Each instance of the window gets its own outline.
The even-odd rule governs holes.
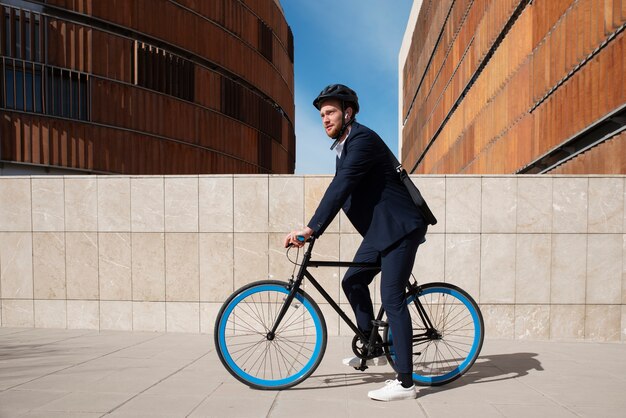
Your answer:
[[[2,55],[4,56],[38,62],[42,62],[43,53],[40,49],[45,43],[43,37],[45,32],[41,30],[41,15],[27,10],[23,10],[10,7],[0,7],[0,46],[2,50]]]
[[[194,63],[160,48],[137,41],[134,42],[133,72],[135,79],[135,84],[146,88],[177,97],[184,100],[194,101],[194,82],[195,74]]]
[[[273,48],[273,34],[271,28],[265,24],[262,20],[258,19],[258,39],[259,45],[258,50],[268,61],[272,62]]]
[[[46,73],[46,84],[47,88],[46,101],[46,113],[51,115],[82,120],[89,120],[89,111],[88,102],[89,92],[88,88],[87,75],[66,69],[48,67]]]
[[[36,63],[9,58],[2,58],[0,86],[0,104],[2,108],[45,114],[81,120],[89,120],[89,92],[87,75],[74,71],[46,66]]]

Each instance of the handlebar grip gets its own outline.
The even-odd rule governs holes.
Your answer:
[[[305,241],[305,237],[301,235],[297,235],[296,238],[299,242],[304,243]],[[293,246],[293,244],[289,243],[286,248],[289,248]]]

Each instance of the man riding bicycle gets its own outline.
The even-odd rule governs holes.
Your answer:
[[[416,392],[412,377],[412,329],[410,316],[406,305],[405,292],[419,245],[425,241],[427,222],[418,210],[395,170],[386,145],[375,132],[355,121],[359,106],[357,94],[345,85],[335,84],[325,87],[312,104],[319,110],[325,132],[334,142],[331,148],[337,152],[335,175],[312,218],[304,229],[293,231],[285,237],[285,246],[292,245],[300,247],[304,244],[297,237],[302,236],[306,239],[312,236],[320,237],[341,208],[363,238],[353,262],[366,263],[380,263],[381,270],[350,267],[342,280],[342,287],[353,309],[359,329],[369,336],[372,332],[374,315],[372,302],[368,287],[377,273],[381,271],[381,299],[394,340],[394,344],[397,379],[387,382],[383,388],[369,392],[368,396],[373,399],[385,401],[416,398]],[[368,361],[366,365],[379,365],[387,363],[380,348],[380,356]],[[361,359],[355,357],[345,359],[344,364],[354,367],[359,367]]]

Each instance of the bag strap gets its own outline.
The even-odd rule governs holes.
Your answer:
[[[421,193],[412,181],[404,168],[384,141],[383,141],[388,152],[389,159],[393,166],[395,171],[398,173],[400,180],[404,185],[414,203],[428,224],[433,225],[437,224],[437,219],[431,211]]]

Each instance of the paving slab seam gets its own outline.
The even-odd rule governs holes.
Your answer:
[[[47,374],[42,375],[28,381],[20,383],[14,386],[5,389],[0,391],[0,393],[6,391],[11,390],[35,381],[44,377],[50,376],[57,373],[88,363],[95,360],[103,358],[110,355],[134,346],[139,345],[145,342],[151,341],[155,339],[160,337],[160,335],[155,336],[155,337],[130,345],[96,357],[94,357],[79,363],[73,364],[67,367],[56,370]],[[89,335],[89,333],[81,335]],[[70,340],[71,338],[65,339]]]
[[[214,393],[224,384],[224,382],[220,382],[218,386],[217,386],[211,391],[186,415],[186,418],[190,416]],[[108,413],[100,417],[105,417],[103,416],[110,414]]]
[[[425,408],[423,406],[419,399],[419,395],[418,393],[417,401],[418,402],[416,402],[418,406],[425,416],[428,417],[430,416],[427,412]]]
[[[278,397],[281,392],[282,391],[278,391],[274,397],[274,398],[266,415],[266,418],[269,418],[271,415],[274,408],[277,403]]]
[[[137,393],[133,396],[106,413],[103,416],[109,415],[131,401],[157,385],[178,373],[202,359],[208,355],[213,351],[209,350],[201,356],[186,364],[177,370],[164,377],[148,387],[141,391]],[[194,409],[203,403],[199,402]]]

